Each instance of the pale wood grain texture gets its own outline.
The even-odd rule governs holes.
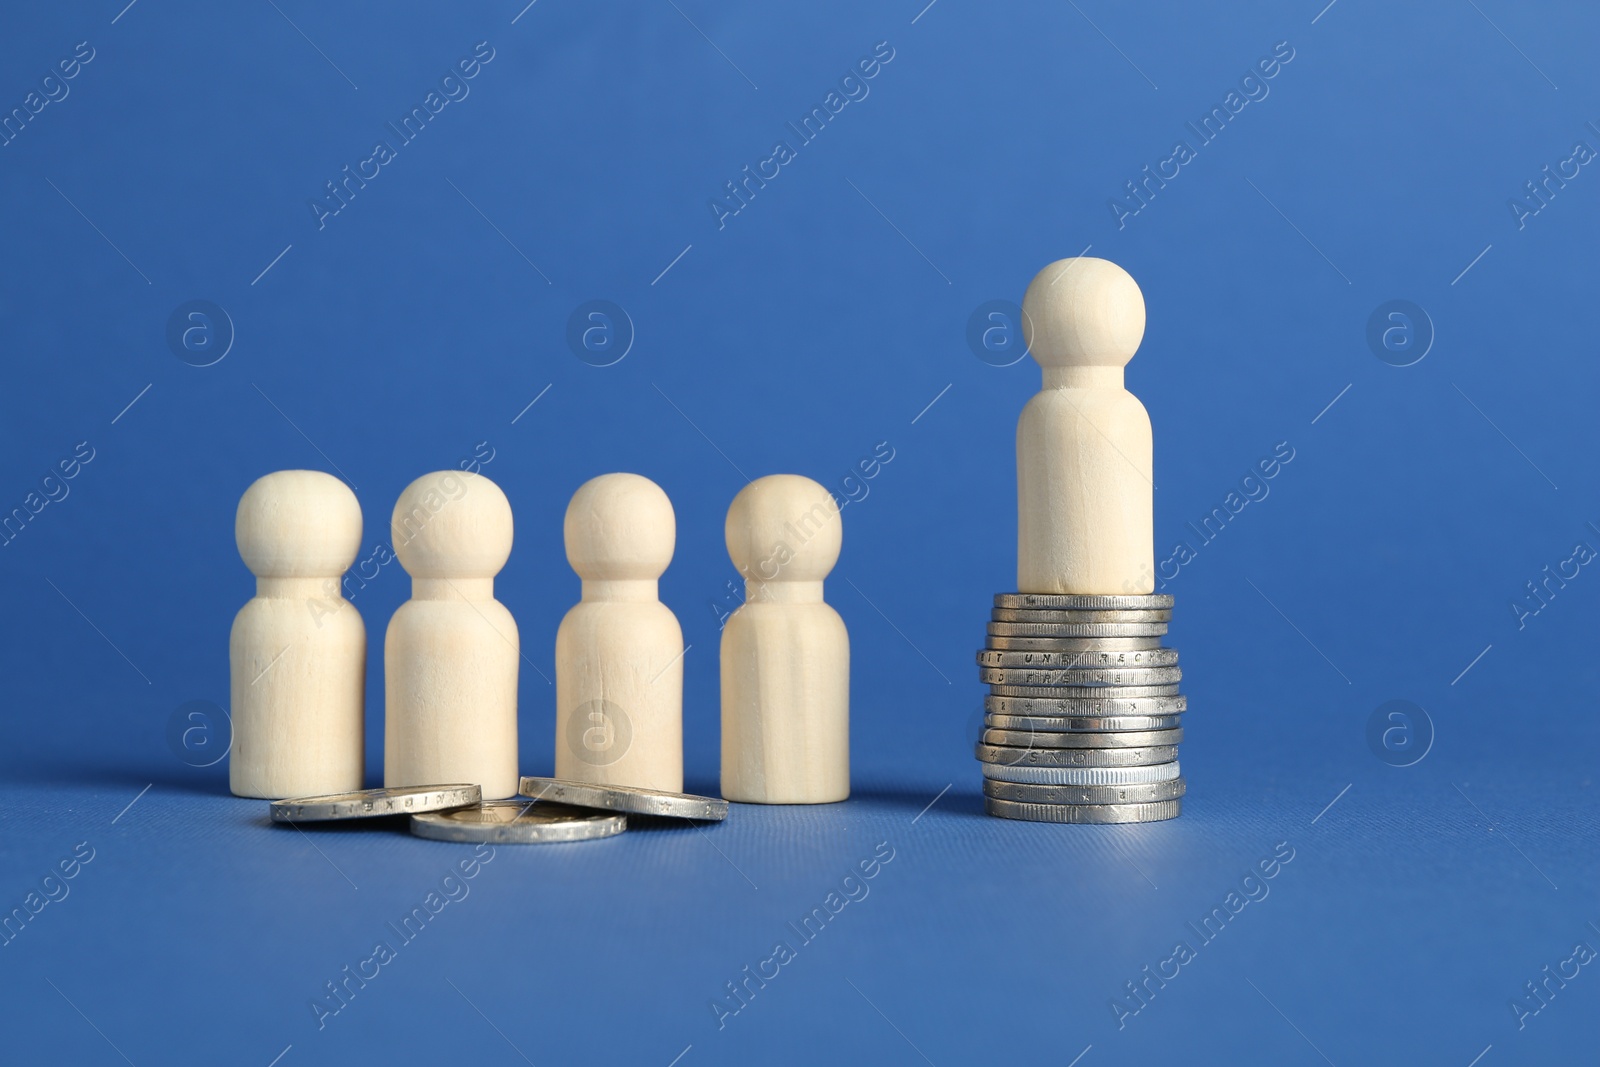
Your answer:
[[[229,772],[231,792],[243,796],[275,799],[360,789],[363,783],[366,632],[360,615],[342,595],[341,577],[357,556],[362,532],[361,510],[355,496],[341,480],[323,472],[294,470],[271,473],[255,481],[241,498],[236,515],[236,540],[242,560],[257,577],[257,594],[236,614],[229,641],[232,736]]]
[[[443,470],[418,478],[400,494],[390,524],[395,555],[412,578],[412,597],[397,610],[388,627],[385,644],[386,719],[384,785],[391,787],[456,783],[479,784],[486,799],[514,796],[519,784],[517,725],[519,633],[510,612],[494,597],[494,577],[507,562],[513,542],[513,513],[504,492],[486,476]]]
[[[1145,325],[1145,304],[1137,284],[1122,268],[1106,260],[1085,257],[1060,260],[1047,266],[1032,281],[1023,300],[1024,330],[1030,353],[1043,369],[1043,389],[1026,404],[1017,427],[1018,505],[1018,591],[1034,593],[1123,594],[1149,593],[1154,590],[1152,436],[1149,418],[1141,402],[1124,388],[1124,367],[1137,350]]]
[[[683,788],[682,718],[683,636],[675,615],[658,600],[658,579],[670,563],[675,545],[675,516],[667,495],[647,477],[615,472],[592,479],[577,489],[565,514],[564,533],[567,560],[582,579],[582,599],[564,617],[558,629],[555,652],[557,718],[555,744],[555,777],[599,784],[636,786],[678,792]]]
[[[771,475],[748,484],[735,498],[726,517],[725,539],[732,562],[746,580],[746,601],[727,621],[721,638],[721,794],[730,801],[775,804],[814,804],[841,801],[849,796],[849,641],[842,618],[823,599],[823,580],[837,562],[842,542],[842,520],[837,503],[822,485],[798,475]]]

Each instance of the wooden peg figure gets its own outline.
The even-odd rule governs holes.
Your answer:
[[[1042,368],[1043,388],[1023,409],[1017,429],[1018,503],[1018,591],[1027,593],[1142,594],[1154,591],[1151,423],[1141,402],[1124,388],[1124,367],[1138,348],[1145,328],[1145,306],[1139,287],[1123,268],[1103,259],[1085,257],[1059,260],[1046,267],[1032,281],[1023,300],[1023,330],[1031,355]]]
[[[355,560],[361,540],[362,516],[356,497],[342,481],[321,471],[289,470],[269,474],[255,481],[242,496],[236,513],[235,536],[240,556],[256,577],[256,594],[236,615],[229,638],[232,735],[229,772],[231,792],[240,796],[276,799],[361,789],[363,783],[366,634],[360,615],[342,595],[341,576]]]
[[[564,538],[568,561],[582,579],[581,601],[565,615],[558,629],[555,654],[557,714],[555,776],[571,780],[681,792],[683,787],[682,725],[683,637],[675,615],[658,600],[658,579],[670,563],[675,545],[675,517],[669,498],[654,482],[636,474],[612,473],[585,482],[574,495],[564,517]]]
[[[494,578],[508,560],[513,541],[513,515],[505,493],[486,476],[453,470],[428,474],[411,483],[398,498],[391,521],[391,540],[397,557],[412,579],[412,594],[391,619],[385,641],[386,720],[384,785],[391,787],[462,783],[480,785],[484,799],[514,796],[519,786],[517,719],[519,635],[513,616],[494,596]]]
[[[798,475],[771,475],[750,483],[736,495],[726,518],[725,539],[732,562],[746,580],[746,602],[726,621],[721,640],[722,740],[721,791],[728,801],[774,804],[815,804],[842,801],[849,796],[849,641],[842,618],[823,599],[823,580],[836,564],[842,544],[842,522],[837,502],[821,484]]]

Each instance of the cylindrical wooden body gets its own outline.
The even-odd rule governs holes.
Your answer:
[[[355,607],[340,597],[326,597],[326,582],[320,579],[269,579],[258,582],[273,594],[253,597],[237,614],[230,633],[230,693],[232,733],[229,774],[231,792],[240,796],[274,799],[348,791],[363,788],[366,629]]]
[[[721,792],[730,801],[775,804],[814,804],[841,801],[849,796],[849,642],[845,624],[834,609],[819,599],[813,602],[747,602],[729,618],[721,637]]]
[[[555,774],[559,778],[591,783],[625,785],[676,792],[683,790],[682,702],[684,645],[680,626],[670,610],[654,598],[655,581],[648,581],[649,596],[642,599],[586,599],[573,607],[562,620],[556,638],[556,701]],[[597,583],[585,582],[586,598],[595,594]]]
[[[1142,403],[1118,384],[1115,388],[1045,388],[1025,406],[1017,427],[1018,521],[1018,591],[1028,593],[1143,594],[1154,590],[1153,529],[1153,451],[1151,423]]]
[[[385,644],[386,703],[384,784],[389,787],[463,783],[480,785],[485,799],[515,796],[519,785],[517,714],[519,657],[519,633],[510,612],[490,596],[414,598],[403,604],[389,623]],[[453,583],[463,587],[483,579]]]

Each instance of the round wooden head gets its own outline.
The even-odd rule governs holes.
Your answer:
[[[1123,268],[1109,261],[1092,257],[1079,257],[1055,261],[1039,272],[1030,284],[1023,301],[1023,328],[1030,354],[1041,367],[1125,366],[1135,353],[1142,338],[1146,321],[1144,298],[1136,282]]]
[[[671,562],[675,546],[675,516],[670,500],[662,489],[646,477],[629,473],[612,473],[596,477],[582,484],[569,502],[564,521],[564,542],[569,563],[584,580],[657,580]]]
[[[491,579],[505,566],[513,543],[513,519],[511,506],[502,490],[486,476],[455,470],[432,472],[413,481],[399,496],[391,518],[390,534],[395,553],[407,573],[414,578]]]
[[[255,481],[242,496],[236,512],[236,545],[246,565],[256,576],[278,578],[337,577],[355,561],[363,531],[360,506],[352,490],[340,479],[321,471],[287,470],[268,474]]]
[[[738,493],[729,508],[725,525],[725,539],[731,560],[742,575],[752,581],[821,581],[835,567],[842,545],[842,520],[836,500],[821,484],[803,476],[782,473],[756,479]]]

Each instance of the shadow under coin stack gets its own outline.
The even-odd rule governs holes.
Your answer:
[[[1021,820],[1073,823],[1153,822],[1178,817],[1185,785],[1176,756],[1186,698],[1178,693],[1177,650],[1161,647],[1174,603],[1171,595],[1098,595],[997,593],[985,648],[977,654],[981,680],[991,688],[985,702],[985,728],[975,751],[984,775],[985,810],[992,815]]]

